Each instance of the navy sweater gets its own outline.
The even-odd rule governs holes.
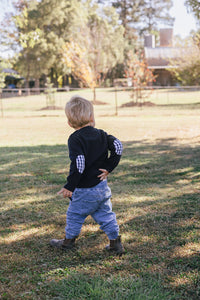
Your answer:
[[[101,181],[98,177],[102,172],[98,169],[106,169],[110,173],[118,164],[120,160],[122,153],[122,143],[117,139],[113,136],[108,134],[102,130],[94,128],[90,126],[87,126],[75,131],[72,135],[70,135],[68,142],[69,155],[71,162],[69,175],[67,178],[67,182],[64,187],[65,188],[73,192],[75,188],[89,188],[96,185]]]

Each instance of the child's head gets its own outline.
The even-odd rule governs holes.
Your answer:
[[[90,101],[87,100],[77,95],[75,96],[74,96],[66,103],[65,110],[66,115],[68,119],[69,125],[76,129],[83,127],[88,124],[91,124],[89,125],[94,126],[94,117],[93,106]]]

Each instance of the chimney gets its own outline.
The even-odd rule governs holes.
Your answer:
[[[160,29],[160,47],[172,47],[173,45],[173,29],[171,28],[166,28],[164,29]]]
[[[153,35],[145,35],[144,38],[144,47],[155,48],[155,36]]]

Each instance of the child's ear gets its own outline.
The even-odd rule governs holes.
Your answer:
[[[90,122],[91,126],[95,127],[95,122],[94,115],[93,115],[90,120]]]

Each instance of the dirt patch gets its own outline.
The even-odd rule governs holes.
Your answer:
[[[48,110],[63,110],[63,107],[55,106],[47,106],[45,107],[44,107],[38,110],[41,110],[39,111]]]
[[[90,102],[94,105],[108,105],[108,103],[101,101],[97,100],[96,101],[92,101]]]
[[[136,102],[132,101],[121,105],[121,107],[143,107],[143,106],[147,107],[151,107],[157,105],[149,101],[141,102]]]

